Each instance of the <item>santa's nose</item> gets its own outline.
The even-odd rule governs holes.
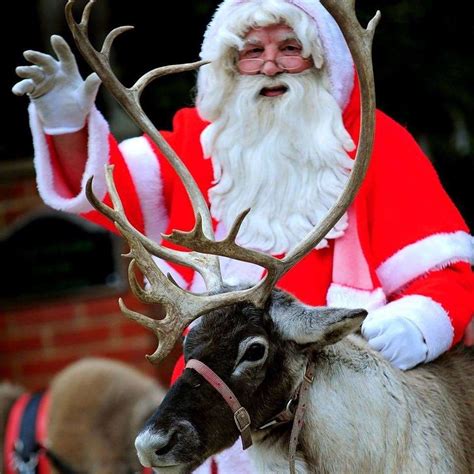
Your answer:
[[[271,77],[276,75],[282,72],[282,68],[276,63],[276,58],[271,58],[273,59],[265,59],[265,61],[261,69],[261,74],[263,74]]]

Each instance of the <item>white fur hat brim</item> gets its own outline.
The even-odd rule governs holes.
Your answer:
[[[354,83],[354,64],[346,42],[339,27],[333,18],[318,0],[274,0],[273,1],[291,4],[303,11],[313,21],[319,37],[327,65],[327,69],[330,88],[330,92],[342,110],[347,106]],[[219,31],[224,23],[234,16],[236,12],[242,5],[254,2],[262,3],[262,0],[224,0],[219,6],[207,28],[205,33],[201,51],[201,58],[207,60],[216,60],[220,50],[219,45],[220,38]],[[201,68],[200,74],[199,87],[205,87],[206,81],[206,68]]]

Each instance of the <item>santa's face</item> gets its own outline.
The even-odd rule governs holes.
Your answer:
[[[300,43],[289,26],[278,24],[249,30],[239,51],[233,75],[222,85],[229,92],[219,106],[221,111],[201,135],[204,154],[213,160],[215,183],[209,194],[212,214],[229,229],[237,215],[247,208],[251,209],[241,228],[237,239],[240,244],[277,254],[287,252],[324,218],[345,185],[352,163],[346,152],[355,146],[343,125],[341,110],[329,92],[326,75],[322,67],[303,57]],[[346,226],[346,216],[328,233],[327,238],[335,238],[342,234]],[[318,246],[328,245],[324,239]]]
[[[284,72],[289,73],[300,73],[310,68],[313,64],[311,58],[304,58],[302,54],[302,46],[294,32],[289,26],[282,24],[276,24],[257,28],[253,28],[248,31],[244,38],[244,46],[239,52],[237,66],[238,72],[243,75],[261,74],[272,77]],[[278,88],[268,89],[261,90],[261,94],[268,97],[275,97],[283,94],[287,91],[283,86]]]

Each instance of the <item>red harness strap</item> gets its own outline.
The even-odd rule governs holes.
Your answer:
[[[18,474],[14,461],[15,442],[19,439],[21,423],[25,409],[32,398],[32,394],[23,394],[16,400],[11,409],[7,420],[4,447],[4,467],[0,466],[0,473],[9,474]],[[48,413],[50,405],[50,393],[45,391],[39,403],[35,424],[35,438],[39,446],[46,447]],[[51,470],[51,464],[48,458],[48,449],[41,448],[38,452],[38,463],[36,469],[37,474],[50,474]],[[152,468],[143,468],[142,474],[152,474]]]
[[[20,426],[20,422],[25,408],[31,398],[31,394],[23,394],[16,400],[11,409],[7,420],[4,447],[4,470],[5,474],[16,474],[14,459],[14,453],[15,443],[19,436]]]
[[[47,430],[47,421],[50,403],[50,394],[48,390],[43,396],[40,402],[36,422],[36,438],[38,442],[42,446],[46,446]],[[48,459],[44,450],[40,450],[38,460],[38,474],[48,474],[51,472],[50,467],[50,463]]]
[[[32,399],[33,394],[22,394],[15,402],[10,410],[6,426],[4,445],[4,470],[5,474],[17,474],[14,455],[15,451],[15,443],[19,440],[22,421],[26,408]],[[46,439],[46,422],[49,403],[49,393],[47,392],[42,395],[39,404],[34,427],[35,438],[39,445],[43,446]],[[49,463],[44,452],[41,450],[38,451],[38,463],[36,469],[37,474],[50,474],[50,468]]]
[[[194,359],[190,359],[185,367],[193,369],[201,375],[211,386],[219,392],[231,409],[234,415],[234,420],[241,435],[242,443],[244,450],[252,445],[252,441],[250,427],[251,422],[250,417],[246,409],[242,407],[237,398],[232,391],[220,377],[210,368],[205,364],[198,360]],[[297,445],[300,432],[302,428],[310,389],[314,379],[314,364],[311,360],[308,360],[303,380],[297,391],[297,395],[292,398],[289,403],[297,400],[297,406],[294,416],[289,445],[289,468],[290,474],[296,474],[295,464]],[[282,422],[286,423],[292,420],[293,416],[289,406],[285,410],[274,417],[259,429],[263,429],[271,427]],[[285,415],[284,419],[280,420],[279,417],[284,413]]]
[[[250,417],[247,411],[239,402],[237,398],[232,391],[219,376],[206,365],[200,361],[195,359],[190,359],[185,367],[193,369],[201,375],[211,386],[219,392],[231,409],[233,413],[235,423],[240,433],[242,442],[242,446],[244,450],[252,445],[252,439],[250,429]]]

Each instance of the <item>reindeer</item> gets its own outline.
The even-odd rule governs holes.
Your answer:
[[[137,452],[143,465],[158,468],[160,472],[189,473],[203,463],[206,458],[232,445],[241,436],[244,450],[254,444],[251,454],[260,472],[290,472],[443,473],[473,473],[474,371],[472,350],[459,348],[429,365],[405,373],[394,368],[367,345],[357,332],[366,313],[363,309],[309,307],[274,287],[278,280],[322,239],[347,209],[364,177],[373,143],[375,98],[370,52],[379,12],[364,30],[357,21],[352,0],[323,0],[324,5],[339,23],[356,63],[362,98],[362,125],[355,165],[345,190],[326,218],[282,259],[238,246],[236,236],[248,210],[239,215],[225,240],[215,241],[209,210],[192,177],[143,112],[139,100],[145,86],[159,75],[202,66],[203,62],[155,69],[144,75],[130,88],[125,88],[111,71],[109,56],[113,39],[131,27],[117,28],[108,35],[100,52],[94,49],[86,35],[92,2],[86,6],[80,24],[73,19],[71,0],[65,10],[69,25],[80,51],[105,84],[131,116],[155,142],[185,184],[195,212],[196,224],[190,232],[174,231],[164,238],[191,251],[179,252],[159,245],[138,232],[128,221],[114,183],[111,166],[105,172],[113,208],[102,203],[94,196],[91,179],[88,185],[88,197],[96,209],[113,221],[130,246],[129,281],[135,294],[142,302],[163,304],[166,312],[164,319],[155,320],[128,309],[120,299],[119,303],[125,315],[153,331],[158,339],[158,348],[148,359],[155,363],[167,355],[176,340],[191,322],[200,318],[186,338],[184,346],[186,369],[136,439]],[[253,287],[230,288],[222,281],[218,256],[254,263],[266,269],[266,276]],[[181,289],[172,278],[161,273],[152,256],[189,266],[200,273],[207,285],[208,293],[194,294]],[[144,289],[138,281],[137,268],[150,284]]]
[[[134,447],[134,439],[143,425],[159,404],[164,396],[165,390],[151,378],[146,376],[130,366],[114,360],[99,358],[84,358],[66,367],[53,378],[49,388],[49,408],[46,415],[46,429],[47,435],[45,445],[39,452],[46,455],[46,463],[52,468],[52,472],[68,473],[107,474],[129,474],[142,471]],[[12,465],[12,453],[7,454],[7,459],[3,459],[4,434],[9,412],[16,400],[25,393],[24,388],[4,382],[0,386],[0,472],[18,472],[6,468],[7,464]]]

